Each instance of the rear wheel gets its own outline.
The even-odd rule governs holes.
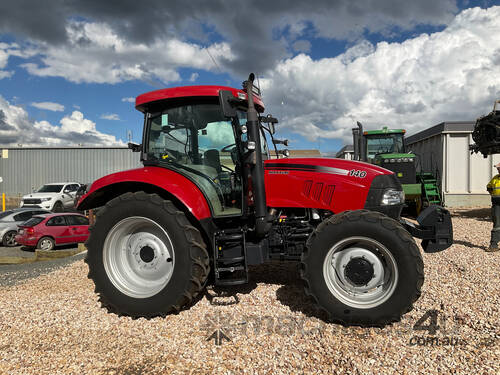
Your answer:
[[[209,272],[209,259],[205,244],[199,231],[189,223],[184,213],[176,208],[172,202],[164,200],[157,195],[139,192],[124,194],[108,202],[104,208],[98,212],[95,225],[91,227],[91,234],[86,244],[88,249],[86,261],[89,267],[89,276],[94,282],[102,304],[108,311],[122,315],[148,318],[179,310],[190,302],[203,288]]]
[[[19,244],[15,241],[15,237],[17,233],[16,231],[8,231],[4,236],[2,240],[3,246],[8,247],[13,247],[18,245]]]
[[[317,305],[328,313],[330,319],[346,324],[369,326],[382,326],[400,320],[402,315],[411,310],[414,302],[418,299],[423,281],[423,262],[419,251],[411,235],[396,221],[380,213],[363,210],[345,212],[331,217],[319,225],[307,243],[307,251],[302,255],[301,275],[305,283],[306,294],[312,296]]]
[[[42,237],[38,242],[37,247],[38,249],[47,251],[52,250],[54,249],[55,245],[55,243],[53,239],[49,237]]]

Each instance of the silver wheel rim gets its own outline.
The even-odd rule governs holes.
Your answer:
[[[17,241],[16,243],[15,238],[16,232],[9,232],[5,235],[6,239],[6,245],[10,247],[15,246],[17,245]]]
[[[105,240],[103,250],[103,262],[106,273],[113,285],[120,291],[126,295],[135,298],[147,298],[158,294],[168,283],[172,275],[175,263],[173,245],[167,232],[155,222],[145,217],[134,216],[119,221],[109,232]]]
[[[350,237],[336,243],[329,251],[325,259],[323,266],[323,275],[326,283],[331,293],[341,302],[351,307],[361,309],[366,309],[373,308],[382,304],[388,300],[394,292],[397,285],[399,276],[397,264],[391,252],[383,245],[374,239],[358,236],[360,237]],[[356,259],[369,262],[373,270],[373,277],[364,285],[358,285],[351,281],[346,274],[346,267],[348,267],[349,263]]]
[[[52,245],[52,241],[48,239],[42,239],[40,243],[40,249],[45,250],[51,250],[53,246]]]

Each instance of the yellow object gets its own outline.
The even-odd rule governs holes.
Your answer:
[[[3,159],[7,159],[8,157],[8,149],[2,149],[2,157]]]
[[[5,193],[2,193],[2,211],[5,211]]]
[[[500,174],[497,174],[497,175],[493,177],[489,183],[487,185],[487,189],[489,193],[493,196],[500,196]]]

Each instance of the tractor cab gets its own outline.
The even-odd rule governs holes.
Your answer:
[[[393,157],[393,158],[405,153],[405,149],[404,138],[405,130],[401,129],[389,129],[383,126],[382,130],[365,131],[364,135],[366,142],[368,160],[372,161],[376,164],[381,164],[381,159]]]
[[[202,191],[210,205],[213,216],[218,217],[243,214],[243,156],[248,149],[247,109],[243,102],[243,97],[246,105],[246,93],[242,90],[212,86],[198,87],[194,86],[160,90],[155,92],[142,95],[137,98],[136,107],[145,113],[145,121],[142,151],[142,160],[145,165],[169,168],[193,181]],[[232,116],[226,116],[220,104],[218,92],[225,91],[235,100]],[[261,159],[269,159],[269,152],[262,128],[259,134]],[[259,97],[255,95],[254,100],[257,111],[262,112],[264,107]],[[184,94],[189,89],[189,97]],[[158,99],[152,101],[152,95]],[[238,97],[241,103],[238,105]]]
[[[402,129],[390,129],[384,127],[380,130],[363,131],[363,135],[366,151],[367,161],[393,171],[400,180],[402,184],[416,184],[416,177],[415,154],[406,152],[405,145],[404,135],[406,131]]]

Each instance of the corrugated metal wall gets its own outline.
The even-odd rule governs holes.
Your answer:
[[[490,199],[485,186],[497,172],[493,166],[500,161],[500,155],[489,156],[485,158],[480,154],[470,154],[469,145],[473,143],[471,132],[444,132],[408,145],[408,149],[419,155],[424,171],[430,171],[434,172],[438,170],[442,180],[442,193],[446,206],[450,207],[469,206],[481,206],[489,204]]]
[[[110,173],[135,168],[141,166],[140,159],[140,153],[134,153],[126,148],[19,148],[15,149],[8,149],[8,159],[0,158],[0,176],[4,179],[0,186],[0,192],[10,196],[24,195],[39,187],[45,183],[73,181],[83,183],[91,182]]]

